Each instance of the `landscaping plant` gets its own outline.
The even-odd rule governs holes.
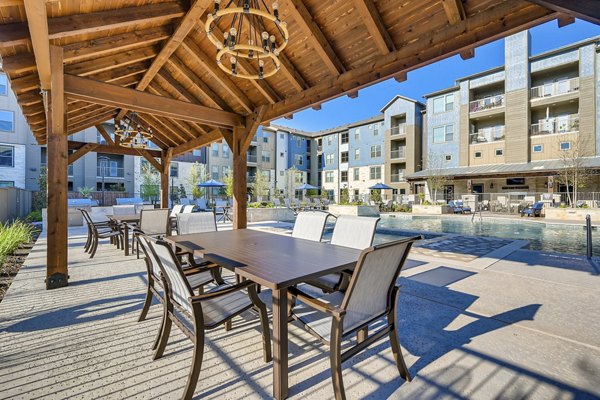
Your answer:
[[[0,224],[0,272],[6,258],[14,252],[21,244],[31,242],[33,238],[33,226],[21,220],[17,220],[11,223]]]

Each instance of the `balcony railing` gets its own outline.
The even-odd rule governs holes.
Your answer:
[[[489,110],[497,108],[504,106],[504,94],[492,96],[476,100],[470,102],[470,111],[471,113]]]
[[[406,151],[405,147],[400,147],[400,148],[393,150],[391,150],[391,159],[400,159],[405,158],[405,155]]]
[[[470,134],[470,144],[475,144],[491,142],[505,140],[505,130],[504,126],[496,126],[498,127],[493,127],[481,129],[476,132]]]
[[[124,168],[120,167],[113,167],[107,166],[103,168],[104,167],[100,166],[97,166],[97,177],[100,178],[103,176],[103,170],[104,168],[104,177],[107,178],[124,178]]]
[[[254,163],[258,162],[257,161],[257,156],[255,155],[247,155],[247,162]]]
[[[550,118],[545,120],[541,120],[537,123],[531,125],[530,133],[532,136],[541,135],[560,133],[575,132],[579,132],[579,118],[578,114],[574,114],[570,115]]]
[[[404,173],[392,173],[390,176],[392,184],[393,183],[405,182],[405,177]]]
[[[405,135],[406,133],[406,124],[403,123],[395,126],[392,126],[391,129],[387,130],[388,133],[389,131],[390,136]]]
[[[579,78],[572,78],[559,81],[531,88],[530,94],[531,100],[536,99],[548,97],[556,96],[579,91]]]

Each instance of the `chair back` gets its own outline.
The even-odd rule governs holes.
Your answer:
[[[162,274],[165,278],[167,287],[166,290],[170,299],[179,305],[191,314],[193,313],[191,305],[187,299],[195,295],[193,291],[184,275],[172,249],[166,242],[157,240],[150,238],[146,238],[155,256]]]
[[[331,244],[363,250],[371,246],[372,244],[377,224],[379,222],[380,218],[364,217],[360,217],[341,215],[337,219],[331,240]]]
[[[182,213],[192,213],[194,209],[194,205],[185,205],[182,210]]]
[[[315,207],[321,207],[321,202],[319,198],[314,198],[313,201]]]
[[[214,214],[210,212],[197,212],[199,213],[177,214],[177,232],[179,235],[196,233],[211,232],[217,231],[217,228]]]
[[[93,226],[93,222],[89,214],[85,209],[80,208],[78,209],[82,214],[84,219],[88,225],[89,226]]]
[[[535,202],[537,203],[533,204],[532,208],[535,210],[542,210],[543,206],[544,208],[544,203],[542,202]]]
[[[198,198],[196,202],[197,205],[200,210],[206,210],[207,208],[207,203],[205,198]]]
[[[190,204],[190,200],[187,198],[181,198],[180,201],[181,205],[188,205]]]
[[[346,312],[343,324],[343,331],[348,332],[382,316],[392,310],[394,300],[393,295],[396,282],[413,243],[423,238],[420,236],[386,243],[363,250],[359,258],[341,306]]]
[[[143,231],[146,235],[165,235],[169,230],[169,209],[163,208],[165,209],[142,210],[140,216],[139,229]]]
[[[180,204],[178,205],[174,205],[172,209],[171,214],[174,215],[178,214],[182,212],[184,206]]]
[[[274,198],[273,201],[274,206],[276,207],[280,207],[281,205],[279,198]]]
[[[286,206],[284,207],[291,208],[291,203],[289,198],[285,198],[284,200],[284,204]]]
[[[315,241],[321,241],[326,221],[329,215],[328,213],[315,211],[298,212],[292,233],[292,237],[297,238]]]
[[[146,265],[148,274],[156,279],[160,281],[160,270],[157,259],[155,255],[152,251],[149,244],[148,239],[145,235],[138,235],[137,239],[143,252],[145,256]]]
[[[136,206],[133,204],[129,205],[118,205],[112,206],[112,209],[113,215],[132,215],[136,214]]]
[[[224,208],[228,207],[228,202],[225,200],[216,200],[215,203],[215,209],[221,209],[221,212]]]

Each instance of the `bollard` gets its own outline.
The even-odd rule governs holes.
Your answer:
[[[591,217],[588,213],[588,215],[586,215],[586,229],[587,249],[587,258],[590,259],[592,258],[592,230]]]

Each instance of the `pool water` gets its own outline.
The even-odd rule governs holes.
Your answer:
[[[387,229],[406,231],[432,233],[447,233],[477,236],[484,236],[516,240],[526,240],[530,242],[527,249],[586,255],[586,238],[583,226],[536,223],[521,221],[503,221],[484,219],[482,223],[477,217],[472,223],[471,217],[460,218],[416,217],[411,218],[383,216],[378,225],[378,232],[376,236],[388,234]],[[595,256],[600,256],[600,231],[594,229],[593,234],[595,235],[593,252]],[[402,232],[399,236],[406,236],[410,234]]]

